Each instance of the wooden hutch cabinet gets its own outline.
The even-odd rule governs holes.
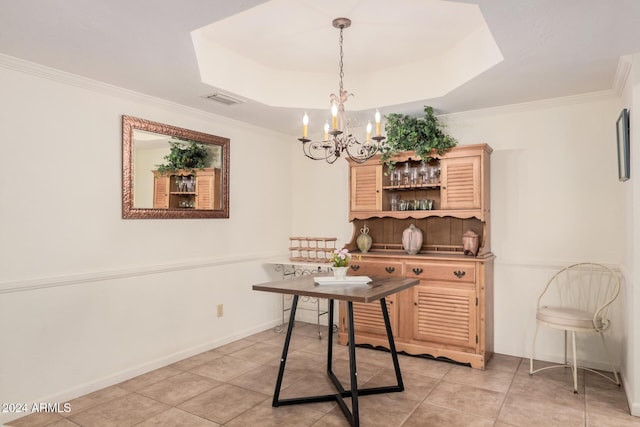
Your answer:
[[[397,349],[413,355],[428,355],[467,364],[483,370],[493,351],[493,256],[490,245],[490,200],[489,185],[491,148],[485,144],[455,147],[428,164],[441,172],[434,180],[396,181],[377,156],[362,164],[350,162],[350,207],[349,218],[354,227],[354,235],[347,247],[357,256],[352,259],[349,275],[358,275],[420,278],[420,285],[386,298]],[[379,304],[354,304],[354,328],[356,344],[387,347],[386,334]],[[423,232],[423,244],[417,255],[408,255],[402,248],[402,232],[412,223]],[[471,229],[478,235],[479,249],[476,256],[468,256],[463,253],[462,234]],[[360,254],[355,240],[365,224],[374,242],[369,252]],[[413,152],[406,152],[396,157],[396,170],[401,170],[407,165],[416,168],[423,165]],[[339,342],[346,345],[348,338],[346,323],[346,304],[340,303]],[[423,200],[431,200],[431,209],[426,209]]]
[[[220,184],[220,169],[216,168],[204,168],[206,169],[184,170],[173,172],[161,173],[153,170],[154,178],[153,208],[157,209],[221,209]]]

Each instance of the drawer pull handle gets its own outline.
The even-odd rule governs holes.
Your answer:
[[[351,269],[354,271],[358,271],[360,267],[359,265],[351,265]]]
[[[411,270],[415,273],[413,274],[420,275],[424,270],[422,268],[414,268]]]
[[[459,279],[461,279],[466,274],[465,271],[457,270],[459,271],[454,271],[454,275]]]
[[[385,271],[390,274],[394,272],[395,270],[395,268],[393,267],[385,267]]]

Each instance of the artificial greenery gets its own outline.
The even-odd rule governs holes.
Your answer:
[[[432,106],[424,106],[425,117],[421,118],[393,113],[385,116],[386,122],[385,128],[387,135],[387,139],[382,151],[381,162],[387,166],[389,170],[393,170],[396,162],[391,159],[400,152],[412,150],[421,158],[426,161],[431,160],[431,155],[434,151],[441,155],[449,149],[455,146],[458,142],[453,138],[442,131],[443,125],[439,123],[438,119],[434,114]]]
[[[182,139],[169,141],[170,149],[169,154],[164,157],[165,163],[156,166],[159,172],[164,174],[170,172],[175,172],[179,170],[188,170],[194,173],[196,169],[204,169],[209,163],[210,152],[206,145],[192,140]]]

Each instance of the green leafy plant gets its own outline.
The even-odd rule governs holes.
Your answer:
[[[413,150],[421,158],[427,162],[431,159],[431,155],[434,151],[441,155],[449,149],[456,146],[457,142],[454,138],[444,133],[442,124],[440,124],[431,106],[424,106],[425,117],[421,118],[393,113],[385,116],[386,122],[385,128],[387,135],[387,140],[382,149],[381,162],[387,166],[389,171],[395,168],[395,161],[391,159],[402,151]]]
[[[169,141],[170,148],[170,152],[164,157],[165,163],[156,166],[159,172],[165,174],[169,172],[175,172],[179,170],[188,170],[193,173],[197,169],[204,169],[210,162],[210,156],[211,154],[206,145],[192,140],[180,139],[176,141]]]

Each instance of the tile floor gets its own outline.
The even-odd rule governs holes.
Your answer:
[[[121,383],[70,401],[71,413],[38,413],[10,422],[9,426],[49,427],[154,426],[186,427],[225,426],[233,427],[292,426],[348,426],[336,403],[319,403],[272,408],[271,403],[284,336],[268,330],[192,357]],[[573,395],[570,369],[549,370],[529,378],[527,359],[496,354],[483,371],[448,363],[401,355],[400,362],[406,388],[405,392],[361,397],[360,402],[361,423],[362,427],[491,426],[499,427],[516,426],[640,426],[640,418],[630,416],[623,390],[596,375],[580,371],[579,395]],[[318,340],[316,326],[299,322],[295,327],[286,368],[281,398],[332,393],[332,386],[324,374],[326,339]],[[390,385],[395,380],[388,352],[357,348],[359,386]],[[345,346],[334,346],[334,370],[343,383],[348,385],[348,358]]]

